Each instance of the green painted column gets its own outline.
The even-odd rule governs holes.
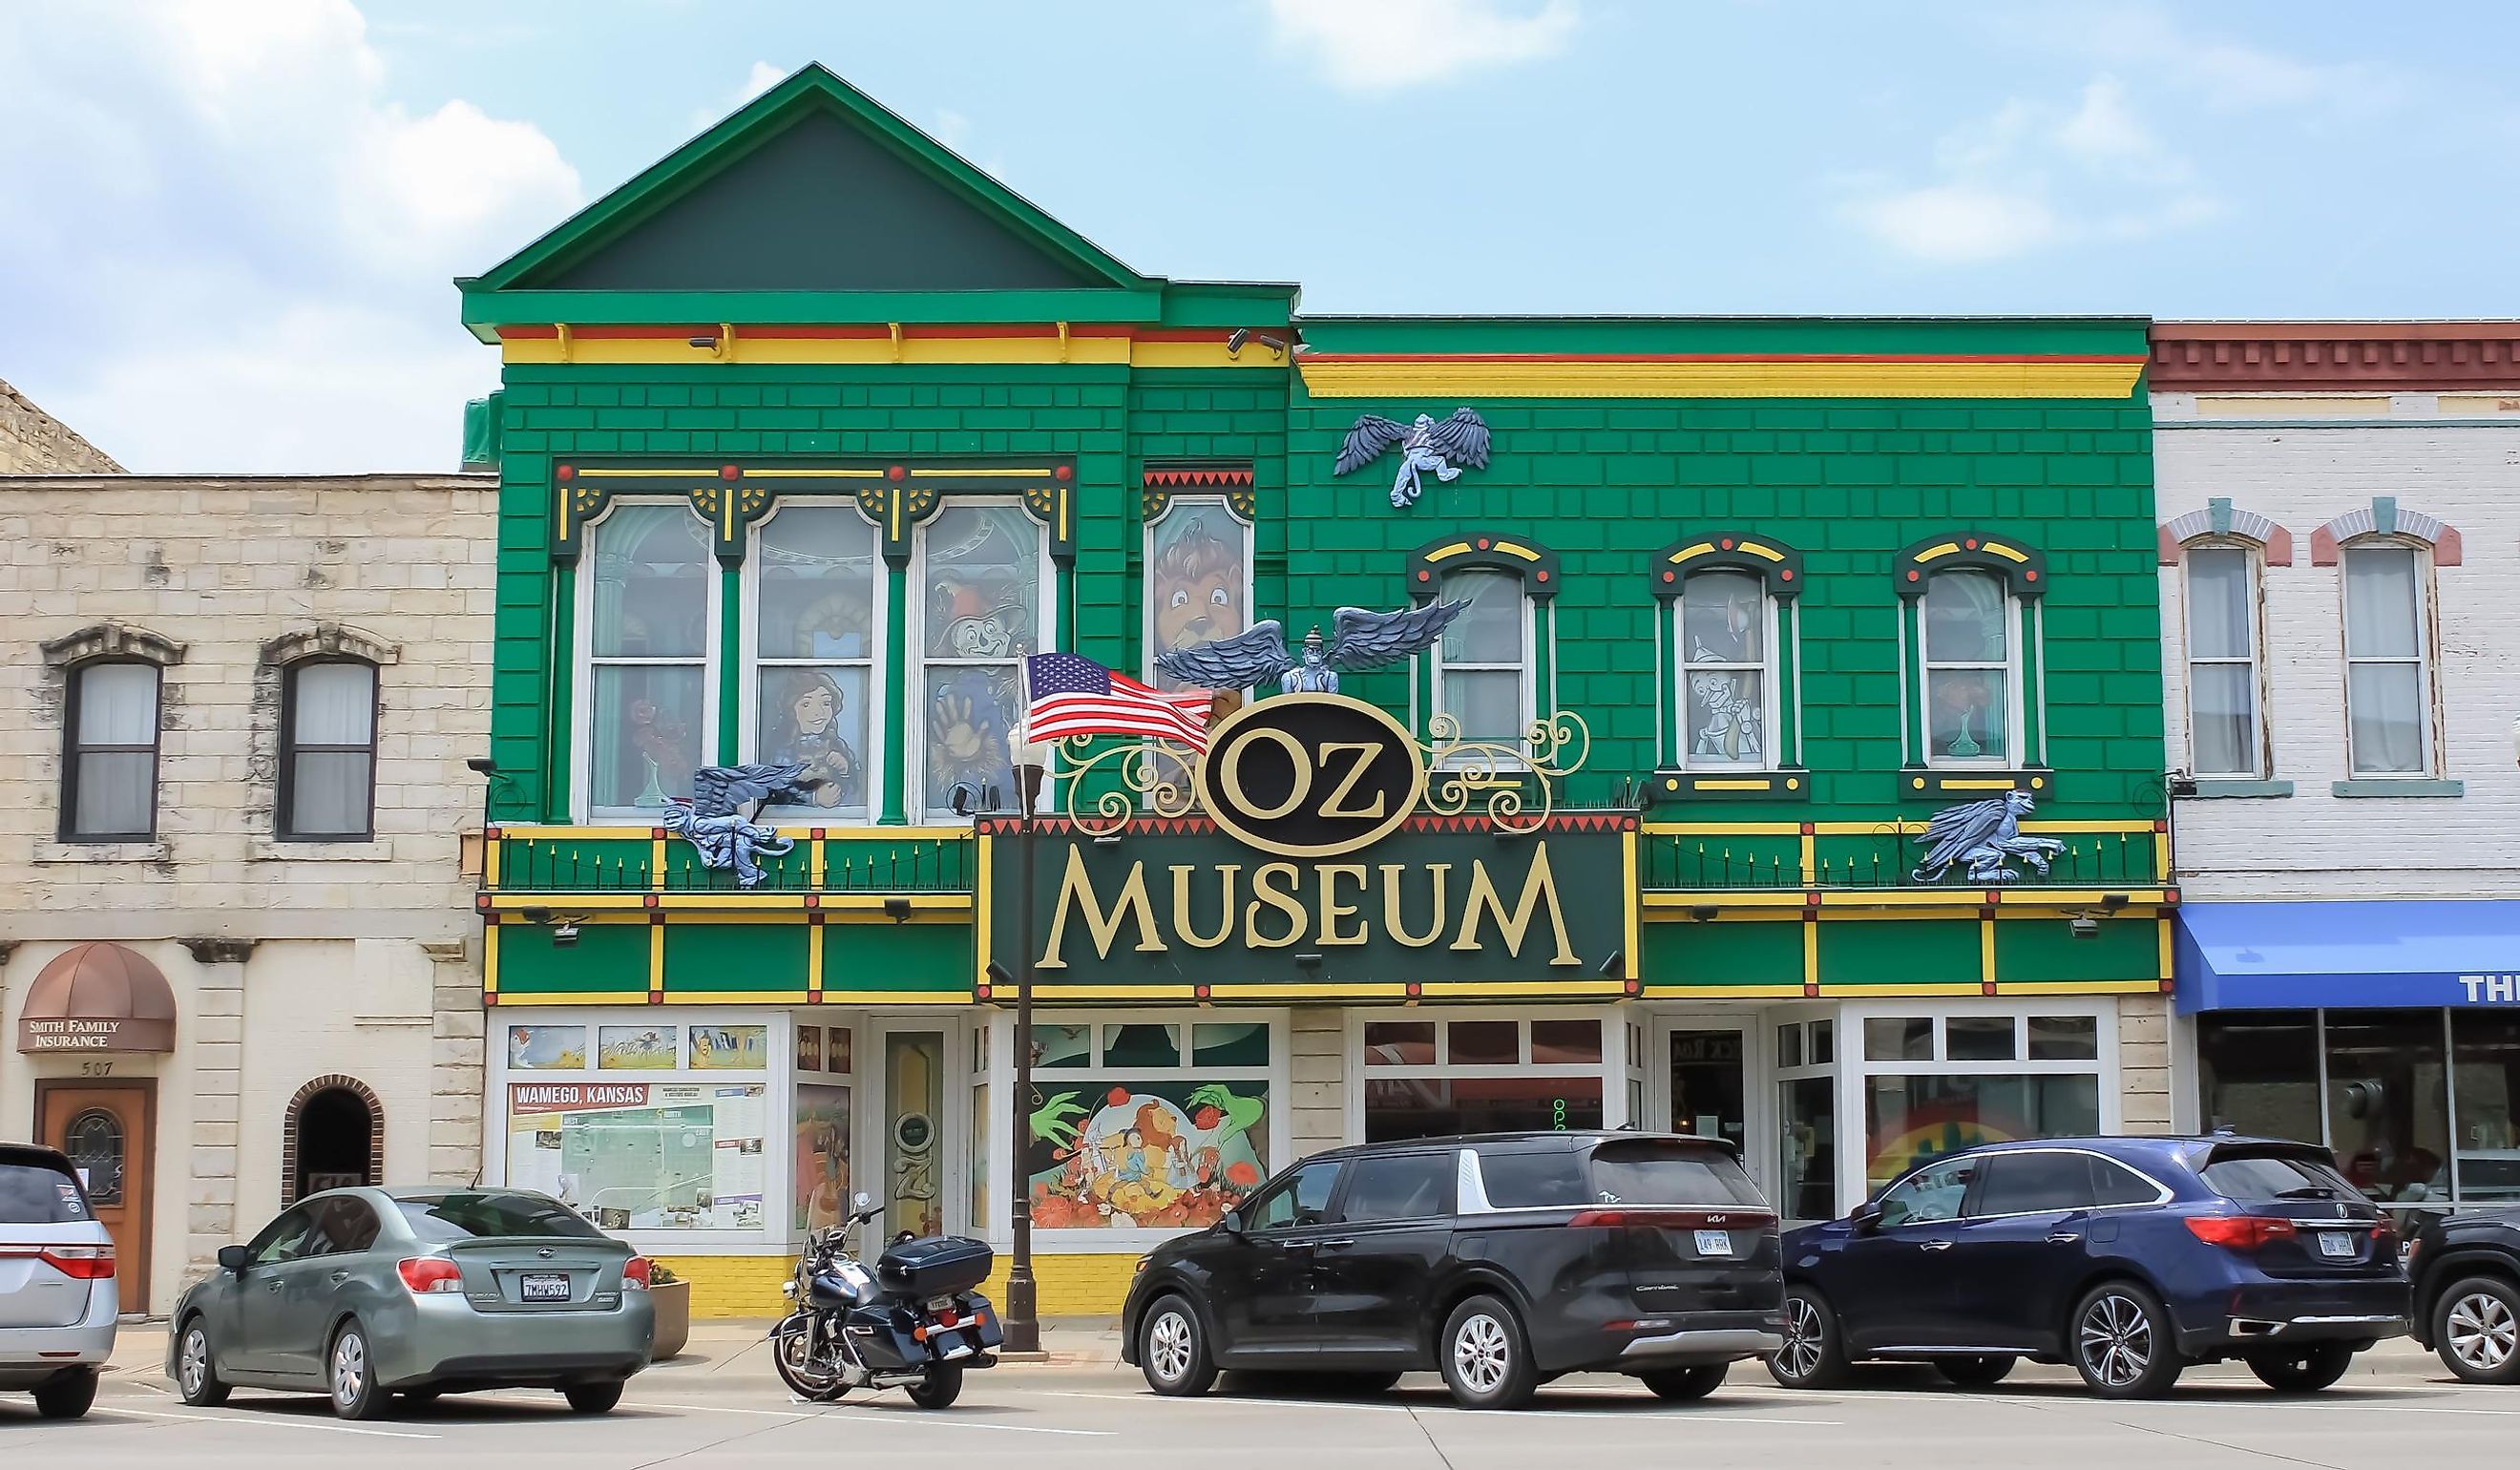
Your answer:
[[[905,824],[906,751],[910,696],[913,685],[908,664],[907,636],[907,563],[886,560],[886,639],[883,677],[888,681],[890,697],[884,699],[884,750],[878,822],[883,824]]]
[[[1770,635],[1777,639],[1776,655],[1778,684],[1776,693],[1776,704],[1780,729],[1774,743],[1773,758],[1779,764],[1801,765],[1798,701],[1792,696],[1798,686],[1799,670],[1795,663],[1796,641],[1791,635],[1796,615],[1795,607],[1788,601],[1783,606]],[[1685,682],[1675,680],[1675,689],[1685,697]]]
[[[1552,696],[1555,622],[1552,603],[1537,603],[1533,610],[1534,644],[1533,692],[1535,719],[1546,721],[1555,713]]]
[[[1662,683],[1657,702],[1662,712],[1657,736],[1657,763],[1677,766],[1683,763],[1681,733],[1686,712],[1686,682],[1680,673],[1680,647],[1677,633],[1677,601],[1655,602],[1654,644],[1658,651],[1657,666]]]
[[[548,671],[550,722],[545,748],[547,804],[543,816],[548,821],[566,824],[572,816],[571,756],[574,746],[575,606],[575,563],[563,563],[555,568],[554,585],[555,603],[551,660]]]
[[[2039,634],[2041,623],[2037,601],[2024,601],[2016,636],[2021,639],[2022,656],[2020,663],[2022,686],[2020,693],[2024,717],[2018,759],[2008,762],[2015,769],[2043,764],[2044,726],[2045,714],[2041,692],[2044,684],[2043,655]]]
[[[726,568],[721,571],[721,608],[718,656],[718,707],[716,763],[731,766],[739,761],[739,713],[742,708],[742,576],[740,568]]]

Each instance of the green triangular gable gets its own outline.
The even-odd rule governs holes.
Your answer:
[[[818,65],[809,65],[468,286],[471,290],[904,292],[1134,289],[1152,284]]]

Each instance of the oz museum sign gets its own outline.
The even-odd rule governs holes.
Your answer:
[[[1376,707],[1340,695],[1305,693],[1266,698],[1220,721],[1193,777],[1194,803],[1178,786],[1141,787],[1125,809],[1096,803],[1088,780],[1072,781],[1064,818],[1044,818],[1033,839],[1029,952],[1044,1000],[1561,997],[1623,994],[1634,974],[1635,814],[1552,811],[1546,781],[1562,771],[1502,746],[1438,746],[1434,765],[1401,727]],[[1025,951],[1020,824],[1003,817],[982,823],[981,969],[1015,974]]]

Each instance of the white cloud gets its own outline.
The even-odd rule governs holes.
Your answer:
[[[451,468],[462,400],[496,385],[497,358],[456,328],[450,277],[486,268],[569,213],[583,199],[578,175],[539,128],[448,97],[413,110],[387,96],[387,68],[351,0],[259,0],[248,6],[192,0],[105,0],[74,6],[0,8],[0,136],[31,141],[0,175],[0,316],[17,323],[6,368],[82,433],[134,469],[291,471]]]
[[[742,83],[724,96],[716,105],[696,108],[691,114],[691,124],[697,130],[705,130],[783,81],[789,73],[765,60],[756,60],[750,67]]]
[[[1437,81],[1468,71],[1539,60],[1560,52],[1580,22],[1575,0],[1543,0],[1536,8],[1501,0],[1268,0],[1277,43],[1309,56],[1331,85],[1350,92],[1373,93]]]
[[[1840,180],[1844,217],[1883,246],[1922,262],[1964,266],[2007,259],[2081,239],[2144,239],[2213,218],[2221,206],[2187,161],[2169,148],[2142,122],[2121,81],[2103,74],[2088,84],[2070,108],[2019,99],[2008,101],[1988,117],[1949,132],[1935,144],[1933,177],[1922,181],[1879,174]]]

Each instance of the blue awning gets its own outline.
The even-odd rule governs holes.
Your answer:
[[[2177,1005],[2182,1012],[2242,1008],[2499,1006],[2520,1005],[2520,901],[2410,900],[2343,902],[2191,903],[2180,909],[2176,941]]]

